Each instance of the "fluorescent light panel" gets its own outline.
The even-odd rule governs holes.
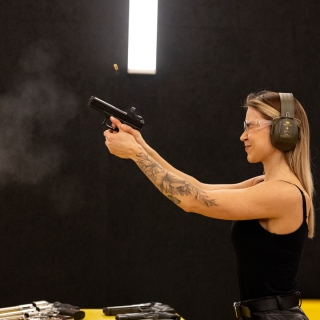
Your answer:
[[[158,0],[129,0],[129,29],[128,52],[128,73],[139,74],[155,74],[156,72],[157,27],[158,7]]]

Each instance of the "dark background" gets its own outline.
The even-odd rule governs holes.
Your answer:
[[[293,93],[306,109],[311,127],[311,148],[316,189],[319,194],[319,137],[320,42],[319,27],[320,2],[308,0],[299,1],[159,0],[157,75],[130,75],[126,74],[128,25],[128,0],[0,0],[0,206],[0,307],[29,303],[35,300],[59,301],[78,305],[82,308],[102,308],[108,306],[157,301],[172,305],[186,319],[229,319],[233,317],[232,302],[238,300],[237,280],[230,237],[230,223],[183,212],[157,191],[133,163],[110,155],[104,144],[102,116],[86,106],[90,96],[94,95],[122,109],[135,106],[146,119],[143,136],[162,156],[175,166],[204,182],[213,183],[234,183],[262,173],[261,164],[248,165],[240,138],[244,113],[240,107],[248,93],[264,89]],[[316,238],[308,241],[299,277],[304,298],[320,298],[319,224],[317,224]],[[121,73],[115,74],[113,63],[118,63]],[[319,196],[315,196],[315,207],[319,209]]]

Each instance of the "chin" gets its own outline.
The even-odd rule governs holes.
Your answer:
[[[256,159],[252,157],[251,158],[248,154],[247,159],[247,161],[250,163],[257,163],[262,161],[257,159]]]

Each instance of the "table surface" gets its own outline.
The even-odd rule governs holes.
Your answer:
[[[304,310],[306,314],[309,318],[309,320],[319,320],[320,316],[320,300],[303,299],[302,308]],[[100,309],[80,309],[84,311],[85,311],[86,317],[85,315],[85,320],[115,320],[115,316],[108,316],[104,315],[102,308]],[[182,317],[181,320],[185,320]]]
[[[302,301],[302,305],[301,307],[310,320],[319,320],[320,316],[320,299],[303,299]]]

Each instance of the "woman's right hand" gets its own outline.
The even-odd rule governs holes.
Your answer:
[[[122,130],[130,134],[135,138],[136,142],[140,144],[143,148],[146,146],[146,143],[142,137],[141,133],[137,130],[133,129],[131,126],[124,124],[122,124],[121,127]],[[116,126],[113,121],[114,118],[112,117],[111,116],[110,120],[114,126],[115,128]]]

